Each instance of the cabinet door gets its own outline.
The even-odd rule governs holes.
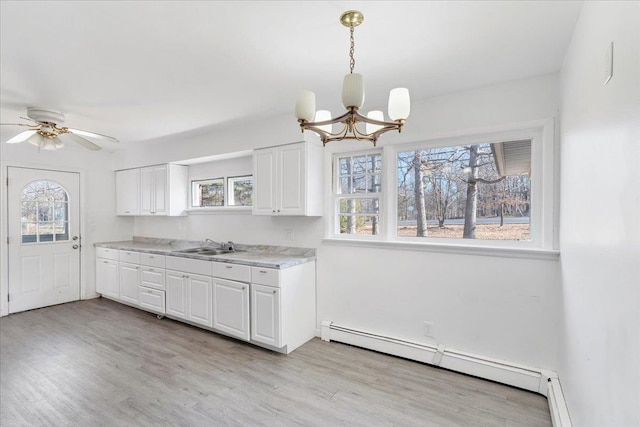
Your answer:
[[[306,177],[305,172],[305,144],[293,144],[280,147],[278,153],[278,178],[277,182],[278,194],[278,199],[276,205],[276,209],[280,215],[305,215],[305,181]],[[317,197],[322,197],[322,193],[314,196]]]
[[[116,171],[116,211],[117,215],[138,215],[140,212],[140,169],[130,169],[126,170]]]
[[[281,336],[282,336],[281,327],[280,298],[280,289],[256,284],[251,284],[251,339],[255,341],[274,346],[278,348],[282,347]]]
[[[166,314],[185,319],[187,318],[187,283],[188,279],[186,273],[167,270],[166,273]]]
[[[207,326],[212,328],[212,278],[207,276],[203,276],[192,274],[187,274],[188,280],[188,304],[187,319],[193,322]]]
[[[153,207],[152,214],[161,215],[167,215],[168,207],[168,180],[167,165],[153,167]]]
[[[140,168],[140,215],[151,215],[154,210],[154,167]]]
[[[96,292],[109,297],[115,298],[119,298],[119,285],[118,262],[111,260],[96,258]]]
[[[129,303],[135,304],[137,305],[139,301],[138,293],[139,279],[139,266],[134,264],[120,263],[119,268],[120,290],[120,299]]]
[[[213,281],[213,328],[232,336],[249,341],[249,285],[244,283],[214,278]]]
[[[258,215],[276,215],[276,185],[277,171],[276,167],[277,155],[277,147],[264,149],[256,150],[253,157],[254,190],[253,203],[253,214]]]

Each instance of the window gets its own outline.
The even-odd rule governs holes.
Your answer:
[[[24,187],[21,197],[21,227],[22,243],[31,243],[69,241],[69,223],[68,194],[60,185],[52,181],[33,181]]]
[[[252,206],[253,184],[253,177],[249,175],[250,176],[230,177],[227,179],[228,185],[228,206]]]
[[[531,168],[531,140],[514,141],[418,149],[398,152],[397,157],[397,236],[402,237],[483,239],[488,240],[530,240],[530,218],[531,186],[529,175]]]
[[[224,178],[219,178],[215,179],[210,179],[206,180],[192,181],[192,207],[205,207],[224,206]]]
[[[338,214],[338,220],[336,224],[336,234],[375,235],[380,235],[380,212],[382,189],[382,154],[378,152],[361,154],[336,156],[334,169],[337,173],[334,198]]]
[[[330,219],[329,237],[356,240],[378,240],[374,245],[395,243],[407,248],[418,248],[417,244],[424,244],[427,251],[446,244],[448,250],[468,252],[469,248],[482,247],[493,250],[532,249],[520,252],[536,257],[540,249],[553,251],[558,229],[554,226],[555,176],[554,122],[549,119],[503,127],[500,131],[413,143],[385,145],[382,149],[354,152],[333,152],[333,214]]]

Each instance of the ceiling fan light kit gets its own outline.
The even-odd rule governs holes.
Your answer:
[[[30,129],[22,132],[9,139],[7,143],[12,144],[26,141],[34,145],[43,150],[56,150],[62,148],[66,142],[72,142],[82,146],[87,149],[94,151],[101,150],[100,146],[82,137],[84,136],[116,143],[120,141],[112,137],[92,132],[58,126],[64,121],[65,117],[63,113],[37,108],[27,108],[27,117],[22,119],[33,121],[33,124],[2,124],[9,125],[29,127]]]
[[[342,102],[347,112],[335,118],[331,118],[331,113],[325,109],[316,111],[315,94],[307,90],[300,92],[297,98],[295,112],[302,131],[309,130],[317,133],[325,146],[328,142],[348,139],[372,142],[375,147],[378,139],[383,133],[393,130],[400,132],[410,113],[410,100],[408,88],[396,88],[391,90],[389,98],[388,111],[391,121],[385,121],[383,112],[378,110],[369,111],[366,116],[359,113],[364,103],[365,97],[364,80],[362,75],[353,72],[355,64],[354,53],[354,29],[364,21],[363,13],[355,10],[351,10],[343,13],[339,19],[342,24],[350,29],[350,73],[344,76],[342,91]],[[337,133],[332,133],[332,124],[342,123],[343,127]],[[363,130],[361,123],[366,124]]]

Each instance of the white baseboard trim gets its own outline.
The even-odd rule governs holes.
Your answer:
[[[554,427],[572,427],[572,424],[564,395],[558,377],[555,375],[548,379],[548,390],[547,397],[551,415],[552,422]]]
[[[321,325],[320,336],[324,341],[335,341],[353,345],[445,368],[451,370],[498,382],[538,393],[547,397],[554,427],[571,427],[572,425],[557,374],[554,372],[535,368],[447,348],[442,344],[436,346],[404,340],[337,325],[330,321],[323,321]]]

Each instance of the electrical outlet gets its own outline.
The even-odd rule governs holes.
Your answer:
[[[295,230],[293,229],[286,229],[285,232],[286,232],[286,236],[287,240],[292,241],[296,240],[295,239]]]
[[[433,322],[429,322],[425,321],[424,324],[424,334],[426,337],[430,337],[433,338],[433,332],[434,326]]]

